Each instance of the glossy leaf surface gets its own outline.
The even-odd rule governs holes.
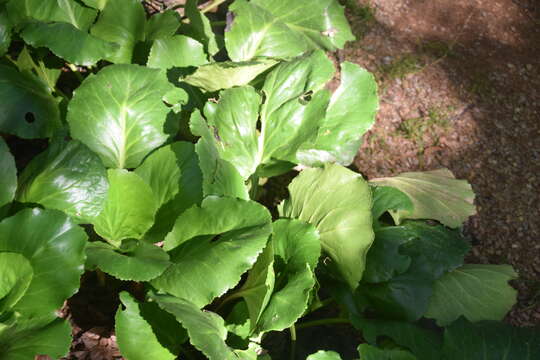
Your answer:
[[[23,255],[12,252],[0,252],[0,313],[3,313],[8,310],[17,303],[19,299],[23,296],[31,282],[33,276],[33,272],[31,264]]]
[[[170,37],[157,39],[153,42],[148,59],[147,66],[152,68],[169,69],[175,67],[181,67],[198,66],[207,63],[208,61],[202,44],[192,38],[182,35],[175,35]]]
[[[115,65],[106,67],[96,75],[86,78],[75,92],[73,98],[69,104],[67,117],[70,127],[72,136],[82,142],[99,155],[107,167],[126,168],[132,168],[137,167],[145,156],[151,151],[164,143],[167,138],[164,128],[166,117],[169,109],[162,101],[162,97],[172,88],[163,72],[135,65]]]

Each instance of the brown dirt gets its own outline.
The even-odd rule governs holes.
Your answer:
[[[469,180],[476,194],[477,214],[466,223],[465,231],[472,237],[474,247],[468,262],[512,264],[521,277],[513,284],[519,291],[519,301],[507,318],[510,323],[522,326],[538,325],[540,321],[540,186],[540,6],[531,1],[493,0],[359,0],[348,2],[348,15],[358,40],[339,53],[340,58],[360,64],[376,74],[380,87],[381,105],[376,124],[369,133],[354,163],[367,178],[395,175],[407,171],[429,170],[447,166],[458,178]]]

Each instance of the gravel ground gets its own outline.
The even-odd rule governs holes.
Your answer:
[[[540,324],[540,136],[540,7],[533,2],[504,0],[370,0],[348,1],[348,14],[358,40],[339,53],[339,58],[360,64],[376,74],[380,84],[381,105],[376,124],[369,133],[355,161],[358,170],[369,178],[393,175],[406,171],[429,170],[447,166],[459,178],[469,180],[476,194],[477,214],[466,223],[465,230],[473,240],[473,250],[468,262],[512,264],[521,277],[512,284],[519,290],[519,301],[507,318],[511,324],[527,326]]]

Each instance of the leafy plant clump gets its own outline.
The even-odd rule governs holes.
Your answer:
[[[271,359],[262,342],[271,332],[289,330],[294,343],[297,331],[315,324],[350,322],[366,341],[358,347],[360,359],[539,359],[540,347],[538,330],[513,328],[500,322],[516,300],[516,293],[507,282],[518,275],[507,265],[463,264],[470,247],[459,228],[475,211],[471,186],[444,169],[368,180],[347,168],[355,156],[363,134],[372,126],[378,106],[376,84],[371,74],[353,63],[339,64],[340,84],[334,92],[327,90],[337,70],[328,54],[353,39],[341,6],[334,0],[237,0],[209,19],[207,10],[223,2],[216,0],[201,9],[195,0],[185,3],[183,17],[169,9],[148,18],[139,0],[0,0],[0,93],[4,105],[0,115],[0,359],[27,360],[43,354],[56,359],[68,353],[72,329],[57,311],[78,290],[84,270],[136,283],[131,292],[120,292],[114,327],[122,357],[130,360],[191,358],[226,359]],[[260,204],[261,182],[294,169],[302,169],[288,187],[289,196],[275,209]],[[326,305],[340,310],[340,317],[307,321],[303,318]],[[340,359],[340,354],[322,349],[309,360]]]

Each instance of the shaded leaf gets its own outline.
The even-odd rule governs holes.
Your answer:
[[[8,17],[6,12],[4,10],[3,6],[0,5],[0,56],[2,56],[8,51],[11,41],[11,37],[12,25]]]
[[[191,37],[195,39],[204,45],[205,52],[206,52],[210,55],[216,54],[219,50],[214,33],[213,33],[210,22],[206,16],[199,11],[196,0],[187,0],[185,7],[185,14],[189,20],[189,23],[185,23],[181,28],[181,33]]]
[[[0,207],[12,201],[14,197],[17,186],[17,170],[15,165],[15,161],[9,150],[9,149],[3,138],[0,137],[0,174],[3,174],[0,177]]]
[[[446,274],[435,282],[426,317],[436,319],[439,326],[446,326],[461,316],[472,322],[483,320],[502,320],[516,302],[517,292],[507,282],[517,278],[517,274],[510,265],[493,265],[467,264]]]
[[[336,352],[332,351],[328,351],[320,350],[315,353],[310,355],[305,359],[308,360],[340,360],[342,359],[340,355]]]
[[[172,10],[166,10],[166,11],[152,15],[148,20],[146,24],[145,31],[145,40],[153,40],[170,37],[174,35],[181,24],[181,20],[178,13]]]
[[[103,271],[121,280],[148,281],[160,275],[170,264],[168,254],[157,246],[140,241],[133,240],[129,243],[129,248],[124,251],[120,251],[108,244],[103,242],[93,242],[89,244],[86,251],[87,257],[86,268],[98,267]]]
[[[362,344],[358,346],[358,351],[362,360],[416,360],[416,357],[409,352],[404,350],[394,349],[380,349],[374,346],[367,344]]]
[[[152,189],[155,197],[160,207],[156,215],[157,220],[153,226],[145,235],[144,239],[151,242],[158,242],[163,240],[167,233],[171,230],[178,215],[194,204],[199,204],[202,200],[202,174],[198,162],[198,158],[193,144],[186,142],[176,142],[159,149],[147,157],[143,163],[135,171]]]
[[[70,127],[72,136],[82,142],[99,155],[107,167],[126,168],[136,168],[147,154],[165,142],[167,138],[164,127],[169,108],[162,102],[162,97],[173,88],[162,71],[134,65],[112,65],[104,68],[97,75],[87,77],[74,93],[73,99],[69,103],[67,117]]]
[[[114,63],[122,63],[127,64],[131,63],[133,52],[136,42],[144,40],[146,18],[144,9],[140,0],[124,0],[122,1],[108,1],[100,13],[98,20],[91,30],[92,35],[105,41],[119,45],[119,47],[115,52],[108,55],[106,59]]]
[[[192,74],[180,79],[180,80],[192,85],[203,89],[206,91],[212,92],[233,87],[246,85],[257,76],[276,64],[277,60],[267,59],[262,60],[239,62],[220,62],[203,65],[197,68],[197,70]]]
[[[306,51],[316,49],[321,47],[333,51],[344,46],[345,42],[355,40],[343,12],[343,7],[333,0],[321,0],[314,2],[307,0],[297,1],[293,4],[285,0],[258,0],[249,2],[242,0],[237,0],[228,9],[234,13],[234,19],[230,30],[225,33],[225,43],[230,58],[235,61],[244,61],[260,56],[285,58],[299,55]]]
[[[108,169],[109,191],[101,212],[93,221],[94,228],[96,233],[118,248],[122,240],[129,238],[139,239],[152,226],[157,208],[157,204],[151,188],[137,174],[121,169]]]
[[[150,325],[141,315],[140,305],[126,292],[120,292],[120,299],[125,308],[123,311],[119,308],[115,317],[115,331],[119,348],[123,356],[130,360],[156,359],[163,360],[172,360],[177,357],[160,344]]]
[[[60,115],[57,102],[50,92],[45,84],[36,77],[28,73],[21,73],[8,66],[0,65],[0,96],[3,100],[4,104],[3,109],[0,113],[0,131],[16,135],[22,138],[39,138],[50,137],[61,126]]]
[[[85,257],[84,250],[86,243],[87,237],[83,229],[73,223],[70,218],[58,211],[35,209],[24,209],[13,216],[5,219],[0,224],[0,252],[9,252],[22,254],[31,264],[34,275],[27,290],[13,308],[26,318],[43,317],[52,319],[56,317],[55,313],[62,305],[64,301],[76,292],[79,286],[79,279],[82,274]]]
[[[388,186],[377,186],[373,188],[373,207],[372,211],[374,220],[378,220],[385,212],[402,210],[411,212],[414,208],[413,203],[406,194],[396,188]]]
[[[361,176],[341,166],[335,164],[327,165],[322,169],[310,169],[302,171],[300,175],[293,180],[289,187],[290,197],[280,207],[280,214],[286,217],[297,218],[315,225],[320,235],[322,248],[333,261],[333,265],[352,289],[356,288],[362,276],[365,266],[366,255],[374,237],[372,226],[371,208],[372,204],[371,193],[368,185]]]
[[[81,223],[89,223],[101,212],[108,190],[107,174],[105,168],[98,156],[91,152],[88,148],[77,141],[66,141],[61,138],[51,143],[47,150],[34,158],[26,167],[20,177],[20,185],[18,191],[17,200],[21,202],[37,203],[45,207],[63,211]]]
[[[182,35],[175,35],[173,36],[154,40],[150,52],[148,59],[147,66],[152,68],[169,69],[175,67],[181,67],[198,66],[207,63],[208,61],[202,44],[192,38]]]
[[[476,213],[475,206],[473,205],[474,195],[470,185],[464,180],[457,180],[448,169],[441,169],[432,171],[403,173],[394,177],[372,179],[371,182],[377,185],[381,185],[390,186],[398,189],[407,195],[411,200],[413,204],[413,210],[401,209],[389,211],[397,224],[399,224],[405,219],[434,219],[439,221],[445,225],[454,228],[460,226],[468,217]]]
[[[20,35],[26,43],[34,47],[47,47],[56,55],[73,64],[87,66],[93,65],[100,60],[107,58],[117,50],[117,45],[97,38],[83,31],[68,23],[50,23],[34,22],[26,25]]]
[[[259,253],[263,250],[271,230],[271,218],[269,212],[261,205],[255,202],[229,198],[206,197],[200,207],[194,206],[179,216],[172,231],[166,237],[164,247],[167,251],[173,249],[170,254],[172,265],[160,276],[151,282],[157,289],[188,300],[201,307],[209,303],[215,298],[222,295],[239,282],[242,274],[253,266]]]

